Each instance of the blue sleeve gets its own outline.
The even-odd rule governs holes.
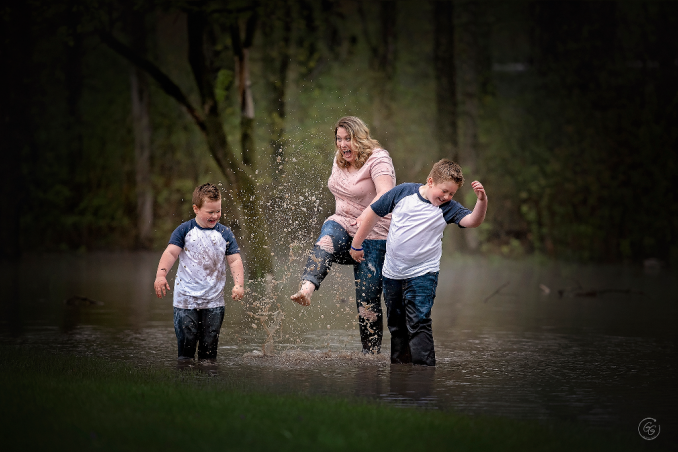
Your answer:
[[[397,186],[382,195],[378,200],[371,204],[371,208],[378,216],[383,217],[392,212],[399,201],[412,194],[417,192],[421,184],[413,183],[405,183]]]
[[[185,237],[192,228],[193,228],[195,220],[190,220],[183,223],[175,229],[170,238],[169,243],[178,246],[183,249],[185,245]]]
[[[241,253],[239,248],[235,237],[231,229],[225,226],[220,225],[219,231],[223,238],[226,243],[226,248],[225,255],[229,255]]]
[[[464,227],[458,224],[463,218],[473,212],[463,206],[459,203],[451,199],[446,205],[441,206],[443,213],[444,218],[448,225],[449,224],[454,223],[458,225],[462,228]]]

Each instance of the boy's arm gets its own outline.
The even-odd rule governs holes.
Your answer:
[[[166,295],[166,291],[170,290],[170,287],[167,281],[166,277],[182,250],[179,246],[170,243],[161,256],[156,274],[154,285],[155,292],[158,298],[162,298]]]
[[[472,213],[464,217],[459,223],[459,225],[468,228],[474,228],[479,226],[484,221],[487,209],[487,196],[484,188],[480,182],[474,181],[471,185],[477,197],[476,203]]]
[[[244,294],[244,269],[242,260],[240,254],[236,252],[236,254],[227,255],[226,258],[234,281],[234,285],[232,291],[232,299],[239,300],[243,298]]]
[[[364,252],[362,249],[362,244],[365,238],[374,227],[380,217],[376,214],[372,208],[368,207],[361,216],[363,216],[363,220],[358,229],[353,239],[350,252],[353,259],[357,262],[362,262],[364,259]]]

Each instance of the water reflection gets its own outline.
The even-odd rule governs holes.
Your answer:
[[[400,405],[413,405],[436,408],[438,398],[434,393],[436,368],[432,367],[399,365],[391,365],[389,376],[389,392],[382,397],[392,401]]]
[[[383,355],[362,356],[353,308],[351,275],[345,268],[333,272],[308,309],[285,300],[298,284],[289,276],[301,266],[292,263],[257,293],[250,293],[245,303],[227,302],[217,363],[191,363],[184,366],[211,378],[225,379],[232,387],[247,390],[319,394],[378,399],[392,404],[532,419],[557,419],[634,431],[641,419],[651,415],[662,424],[662,437],[674,437],[678,427],[674,384],[676,367],[676,277],[666,269],[645,272],[642,267],[602,266],[577,267],[556,263],[543,265],[464,258],[444,261],[432,316],[438,367],[433,369],[390,364],[387,331]],[[24,258],[19,265],[2,265],[0,340],[3,344],[24,344],[31,347],[132,361],[149,366],[177,367],[171,299],[156,300],[151,287],[158,253],[121,253],[78,256],[40,256]],[[266,330],[251,314],[279,312],[285,315],[275,329]],[[49,269],[43,281],[34,281],[37,267]],[[579,287],[597,296],[576,296],[571,287]]]

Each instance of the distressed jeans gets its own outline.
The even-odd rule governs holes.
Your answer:
[[[217,357],[218,340],[224,316],[225,308],[221,307],[205,309],[185,309],[174,307],[174,324],[178,347],[178,359],[194,359],[196,350],[198,348],[198,360],[208,359],[213,360]]]
[[[395,280],[383,277],[384,299],[387,309],[387,323],[391,336],[391,363],[409,363],[422,365],[435,366],[435,355],[432,329],[431,312],[435,297],[438,279],[438,272],[432,272],[419,276],[401,280]]]
[[[341,225],[333,221],[326,221],[323,225],[317,241],[326,236],[330,236],[333,247],[332,254],[316,244],[313,249],[308,259],[301,279],[312,282],[317,290],[329,272],[333,263],[344,265],[353,265],[356,295],[356,303],[359,314],[361,308],[374,316],[372,320],[359,315],[359,326],[363,352],[379,353],[383,335],[383,317],[381,304],[382,284],[382,270],[386,249],[386,240],[365,240],[362,245],[365,252],[365,260],[360,263],[355,262],[349,254],[352,238]]]

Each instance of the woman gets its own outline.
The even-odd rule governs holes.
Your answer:
[[[307,262],[301,280],[300,290],[290,298],[303,306],[309,306],[313,292],[317,290],[329,271],[333,263],[353,265],[356,291],[356,300],[363,353],[379,353],[383,334],[381,299],[382,287],[382,273],[390,215],[381,219],[363,243],[366,259],[360,263],[354,262],[349,253],[353,236],[361,223],[363,211],[383,194],[395,186],[395,173],[389,153],[380,147],[379,142],[371,138],[367,127],[358,117],[348,116],[339,120],[335,126],[336,156],[327,186],[335,197],[336,205],[335,214],[326,219],[321,229],[319,237]]]

